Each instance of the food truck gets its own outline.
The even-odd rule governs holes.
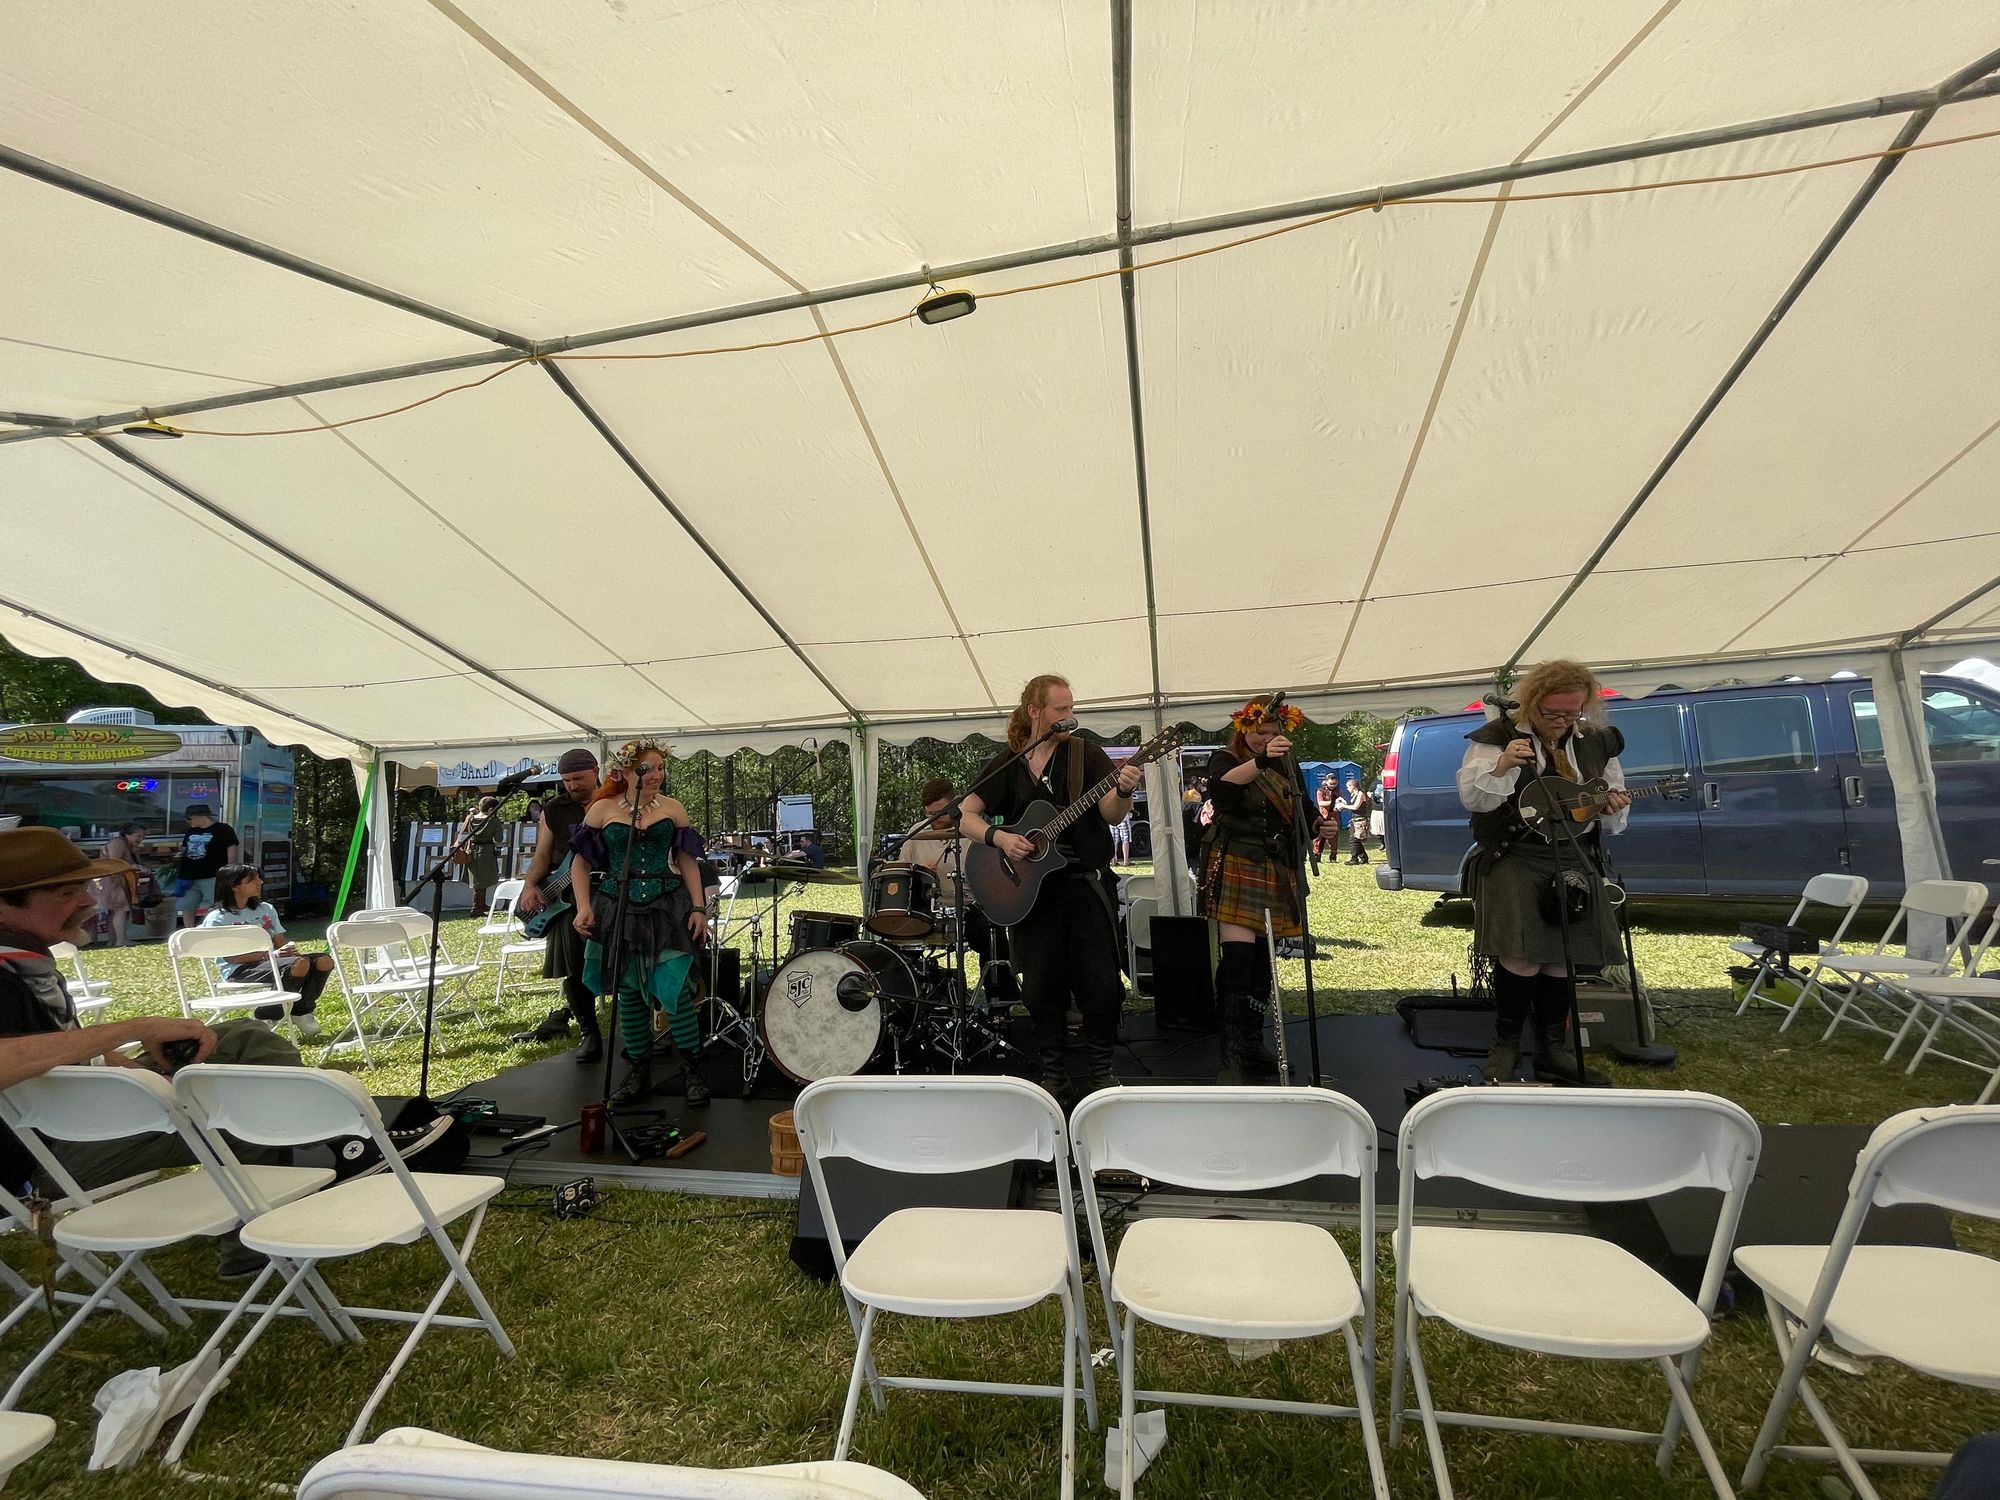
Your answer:
[[[150,712],[127,708],[92,708],[79,711],[63,723],[0,724],[0,826],[50,826],[63,830],[86,851],[96,855],[123,824],[134,821],[145,829],[149,853],[163,859],[176,850],[190,804],[206,804],[241,837],[241,861],[263,870],[267,900],[289,896],[293,877],[294,756],[247,728],[197,724],[158,724]]]

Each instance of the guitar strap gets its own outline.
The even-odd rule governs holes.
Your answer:
[[[1067,745],[1066,782],[1061,799],[1066,803],[1080,796],[1085,787],[1083,780],[1084,743],[1079,736],[1072,735]],[[1102,871],[1090,872],[1089,886],[1096,892],[1109,920],[1114,937],[1118,934],[1117,904],[1111,882],[1115,879],[1108,867]],[[1118,945],[1122,961],[1125,946],[1121,941]]]

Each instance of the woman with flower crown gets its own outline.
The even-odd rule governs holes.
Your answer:
[[[1300,873],[1311,832],[1312,808],[1297,767],[1289,760],[1290,738],[1305,722],[1298,708],[1282,704],[1273,712],[1268,696],[1259,695],[1232,716],[1233,738],[1213,756],[1205,770],[1213,812],[1200,862],[1201,913],[1219,925],[1221,955],[1216,974],[1216,992],[1221,1013],[1221,1083],[1246,1083],[1246,1065],[1273,1068],[1274,1062],[1261,1047],[1259,1009],[1270,993],[1273,957],[1265,941],[1266,913],[1274,937],[1298,937],[1304,932]]]
[[[707,936],[698,858],[705,847],[682,804],[662,791],[668,747],[647,738],[627,742],[612,761],[612,770],[572,835],[572,884],[577,900],[576,931],[586,939],[584,978],[595,994],[613,993],[617,1036],[628,1064],[627,1074],[611,1097],[614,1104],[635,1104],[651,1093],[655,1030],[668,1030],[682,1055],[688,1103],[706,1104],[711,1094],[696,1069],[700,1027],[688,985],[695,949]]]

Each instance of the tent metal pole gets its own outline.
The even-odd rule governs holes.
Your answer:
[[[1901,648],[1896,646],[1887,653],[1886,659],[1893,677],[1893,690],[1900,698],[1904,733],[1917,779],[1917,787],[1929,837],[1933,845],[1936,868],[1940,878],[1952,879],[1949,849],[1943,832],[1937,794],[1936,775],[1930,757],[1920,676]]]
[[[511,696],[532,705],[561,723],[592,734],[598,732],[584,721],[516,685],[339,579],[335,575],[223,508],[112,439],[98,436],[90,441],[200,509],[205,515],[255,542],[369,612],[395,625],[398,629]]]
[[[1935,108],[1935,89],[1881,97],[1672,136],[1333,194],[1235,213],[1142,227],[1131,231],[1131,246],[1148,245],[1316,216],[1342,209],[1466,190]],[[533,353],[555,354],[900,291],[1056,262],[1114,253],[1122,247],[1116,233],[913,270],[845,285],[535,342]],[[22,432],[0,434],[0,445],[97,431],[155,418],[165,419],[263,402],[289,395],[343,389],[519,359],[519,350],[495,350],[60,422]],[[1967,86],[1952,97],[1956,104],[2000,95],[2000,77]]]
[[[1717,410],[1888,179],[1904,159],[1903,150],[1917,142],[1941,106],[2000,65],[2000,49],[1958,71],[1929,93],[1929,102],[1910,115],[1891,144],[1895,154],[1882,156],[1724,375],[1604,537],[1508,659],[1502,671],[1513,670],[1594,572]]]
[[[2000,588],[2000,577],[1996,577],[1956,600],[1917,625],[1898,636],[1893,648],[1900,651],[1959,611],[1970,606],[1986,595]]]
[[[1132,247],[1131,98],[1132,13],[1130,0],[1111,0],[1113,41],[1113,75],[1117,228],[1120,296],[1145,597],[1155,731],[1163,727],[1158,608],[1151,521],[1149,484]]]
[[[532,345],[528,339],[379,286],[204,221],[17,150],[0,143],[0,167],[23,176],[208,243],[401,311],[524,352]]]
[[[541,368],[618,457],[766,625],[835,700],[854,722],[862,719],[861,711],[846,698],[700,531],[579,390],[566,373],[553,364],[541,364]]]

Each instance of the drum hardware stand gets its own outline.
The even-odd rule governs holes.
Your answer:
[[[712,927],[709,946],[709,980],[710,1020],[702,1050],[719,1043],[740,1050],[744,1097],[749,1097],[764,1060],[764,1046],[757,1026],[755,1001],[756,951],[762,919],[761,914],[750,919],[750,974],[740,978],[738,1001],[726,1000],[720,993],[720,954],[725,939]],[[730,897],[732,913],[735,896],[733,889]]]

